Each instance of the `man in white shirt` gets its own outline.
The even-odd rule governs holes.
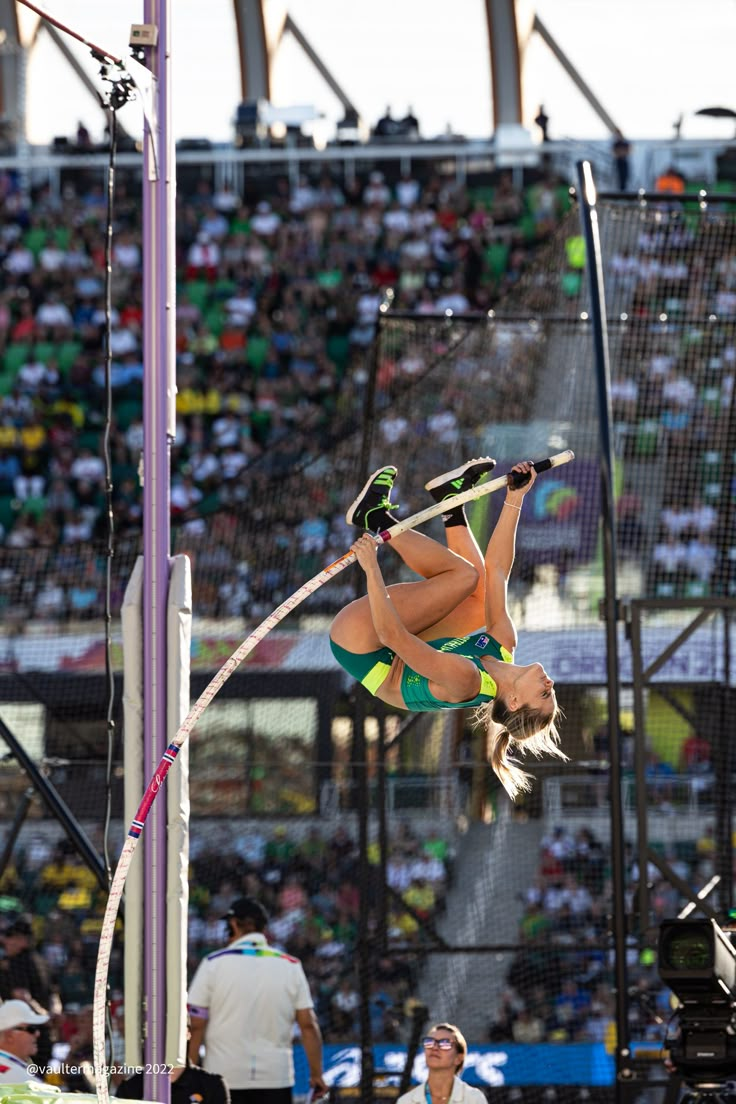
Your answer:
[[[39,1072],[36,1066],[30,1065],[37,1050],[40,1025],[47,1023],[50,1017],[46,1014],[34,1012],[33,1008],[23,1000],[12,999],[0,1004],[0,1084],[23,1084],[27,1082],[42,1083],[42,1079],[34,1075]]]
[[[205,1043],[204,1069],[221,1074],[230,1088],[232,1104],[291,1104],[294,1079],[292,1032],[296,1020],[309,1066],[310,1085],[316,1099],[328,1091],[322,1076],[322,1039],[306,977],[299,960],[268,945],[264,932],[269,916],[260,902],[248,897],[236,900],[224,917],[231,938],[226,947],[207,956],[200,964],[190,986],[188,1004],[191,1020],[190,1061],[198,1063],[201,1045]]]

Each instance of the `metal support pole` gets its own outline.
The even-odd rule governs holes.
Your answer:
[[[143,615],[144,639],[144,773],[147,778],[154,773],[168,742],[166,618],[170,564],[170,398],[173,348],[170,339],[173,314],[173,194],[175,166],[171,144],[169,78],[170,32],[170,0],[144,0],[144,21],[157,29],[157,45],[148,47],[146,63],[154,77],[153,109],[146,119],[143,186],[144,400],[144,491],[143,502],[144,564]],[[165,1071],[166,1021],[166,845],[167,809],[165,801],[155,803],[144,838],[144,1081],[143,1098],[170,1104],[170,1081]]]
[[[371,910],[370,891],[371,868],[368,858],[370,805],[366,736],[365,729],[366,712],[361,689],[355,694],[354,703],[353,757],[358,821],[359,884],[362,888],[358,921],[356,956],[360,1001],[359,1024],[361,1051],[361,1069],[360,1098],[361,1104],[371,1104],[373,1097],[373,1044],[369,1005],[370,995],[370,972],[372,961],[371,932],[369,923]]]
[[[3,720],[0,717],[0,736],[4,741],[53,816],[58,820],[80,856],[87,866],[94,874],[101,889],[106,893],[109,887],[105,864],[94,848],[81,826],[59,794]]]
[[[34,792],[31,786],[24,791],[15,813],[13,820],[9,826],[0,857],[0,878],[1,880],[10,861],[19,834],[25,820],[32,801]]]
[[[649,924],[648,859],[648,811],[646,781],[645,687],[641,619],[641,610],[635,602],[631,612],[629,628],[632,654],[635,743],[634,747],[636,788],[637,848],[639,871],[638,904],[640,931],[645,931]]]
[[[378,816],[378,828],[379,860],[377,870],[375,939],[381,955],[388,954],[388,911],[387,888],[387,870],[389,847],[386,764],[386,710],[379,705],[378,712],[378,767],[376,801]]]
[[[618,621],[615,520],[613,486],[613,451],[611,430],[610,373],[602,259],[595,184],[590,162],[577,162],[578,192],[586,250],[586,264],[589,281],[597,383],[600,434],[601,504],[605,593],[604,603],[606,635],[610,762],[611,783],[610,788],[613,914],[613,935],[615,958],[616,1019],[616,1100],[622,1102],[624,1086],[633,1079],[628,1020],[628,992],[626,955],[625,871],[617,625]]]

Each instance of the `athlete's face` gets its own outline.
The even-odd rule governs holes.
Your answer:
[[[514,681],[514,692],[519,705],[527,706],[552,718],[557,708],[556,696],[554,690],[554,683],[540,663],[534,663],[519,667],[519,672]]]

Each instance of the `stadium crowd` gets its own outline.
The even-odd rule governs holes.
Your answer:
[[[228,538],[230,518],[254,503],[269,478],[322,451],[340,425],[359,415],[382,295],[391,286],[397,307],[422,313],[485,311],[518,279],[534,248],[550,231],[569,202],[566,188],[549,173],[521,191],[506,172],[493,185],[474,190],[435,175],[421,183],[406,173],[391,185],[378,170],[347,184],[324,173],[290,187],[285,178],[246,198],[203,177],[179,186],[176,235],[178,292],[176,313],[177,431],[172,450],[171,520],[202,561],[219,556],[220,586],[198,593],[200,612],[220,615],[273,609],[285,583],[278,565],[250,571]],[[91,543],[107,530],[106,473],[101,450],[105,403],[105,247],[106,197],[97,175],[66,174],[61,195],[42,185],[26,197],[11,173],[1,174],[0,259],[5,281],[0,301],[0,544],[3,554],[1,607],[7,621],[21,625],[30,617],[81,620],[100,617],[105,570]],[[120,551],[139,539],[141,520],[142,242],[141,207],[134,189],[119,178],[114,203],[110,351],[114,422],[110,439],[113,518]],[[287,560],[310,570],[343,535],[336,503],[319,501],[319,488],[307,486],[314,515],[272,534]],[[205,538],[217,525],[217,548]]]
[[[736,368],[736,256],[731,239],[731,214],[716,207],[710,219],[691,221],[685,208],[669,205],[653,212],[642,224],[630,248],[618,247],[610,256],[607,284],[612,315],[623,319],[623,325],[611,329],[616,354],[611,389],[615,432],[623,459],[653,465],[670,453],[688,457],[688,464],[669,464],[665,489],[651,500],[657,503],[657,516],[650,517],[640,491],[626,486],[617,504],[623,556],[647,564],[646,592],[658,597],[698,597],[735,591],[728,530],[730,517],[728,434]]]
[[[228,936],[222,917],[238,894],[256,895],[269,910],[269,942],[301,958],[310,986],[325,1042],[355,1041],[360,1007],[355,964],[360,898],[357,844],[343,824],[327,834],[314,826],[302,832],[279,825],[271,830],[254,828],[234,839],[194,832],[191,842],[188,967],[190,978],[204,955],[225,945]],[[96,879],[65,839],[54,845],[40,832],[19,849],[0,880],[0,946],[0,998],[31,999],[52,1014],[50,1041],[72,1045],[78,1058],[92,1042],[88,1030],[99,935],[105,900]],[[369,1013],[375,1042],[404,1039],[421,961],[422,932],[439,917],[452,876],[453,850],[440,834],[419,835],[408,821],[401,821],[393,834],[387,864],[387,953],[375,957]],[[118,1044],[122,1033],[122,938],[113,955],[111,972],[112,1010]],[[373,844],[369,855],[377,882],[367,890],[369,898],[378,899],[378,844]],[[389,948],[399,943],[417,946],[417,953],[397,953]]]
[[[205,955],[223,946],[227,938],[223,918],[235,893],[257,894],[270,911],[269,941],[302,960],[326,1043],[352,1042],[358,1037],[360,1008],[355,961],[360,899],[380,899],[377,843],[368,849],[376,884],[359,890],[357,844],[343,824],[328,833],[315,826],[299,831],[279,825],[247,832],[226,846],[220,837],[194,833],[191,846],[188,966],[190,978]],[[490,1042],[612,1042],[615,1010],[610,985],[613,952],[607,945],[611,889],[608,850],[591,829],[556,826],[542,838],[535,881],[520,893],[519,948],[510,962],[501,999],[487,1030]],[[51,1031],[45,1044],[50,1054],[52,1041],[70,1047],[77,1058],[89,1057],[92,989],[104,899],[94,876],[64,839],[54,845],[42,834],[29,837],[1,878],[0,997],[30,999],[51,1013]],[[369,1011],[374,1042],[405,1042],[410,1025],[426,936],[441,915],[453,883],[453,847],[439,834],[419,835],[410,821],[401,821],[393,835],[387,865],[387,944],[373,959]],[[659,981],[654,951],[639,948],[633,935],[628,963],[631,1032],[636,1039],[660,1041],[662,1021],[670,1014],[670,993]],[[660,848],[675,873],[689,884],[701,884],[713,874],[713,826],[705,826],[700,838]],[[663,919],[677,911],[679,894],[651,863],[648,873],[653,915]],[[115,1046],[120,1047],[123,1035],[122,942],[119,938],[112,958],[111,987]],[[638,882],[637,860],[633,848],[627,844],[628,886]]]
[[[519,948],[506,974],[506,987],[487,1034],[491,1041],[527,1043],[603,1041],[611,1050],[615,1043],[615,1001],[610,982],[614,954],[608,945],[611,893],[608,849],[588,827],[573,831],[558,825],[541,840],[536,878],[520,895],[523,911],[519,931]],[[672,1015],[671,992],[659,980],[656,949],[640,946],[637,935],[630,935],[627,968],[629,987],[629,1020],[632,1038],[661,1043],[662,1025]],[[677,875],[689,885],[702,884],[713,875],[713,833],[710,825],[698,839],[657,847]],[[680,895],[652,862],[647,869],[654,930],[662,919],[676,915],[681,903]],[[638,883],[638,862],[631,844],[627,845],[627,884],[631,887]],[[627,900],[627,914],[636,911],[634,899]]]

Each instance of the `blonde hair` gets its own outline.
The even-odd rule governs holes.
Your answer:
[[[459,1073],[463,1066],[467,1055],[467,1043],[464,1036],[461,1032],[458,1027],[452,1024],[451,1023],[438,1023],[429,1028],[430,1033],[439,1030],[446,1031],[452,1035],[454,1040],[459,1059],[454,1072]]]
[[[490,765],[513,801],[520,793],[530,790],[533,776],[526,772],[508,753],[510,748],[517,749],[523,754],[531,754],[537,758],[549,755],[567,761],[568,757],[559,746],[560,735],[556,723],[562,712],[557,708],[551,716],[529,706],[522,706],[512,711],[503,699],[497,698],[480,705],[475,714],[476,722],[483,725],[487,730]]]

